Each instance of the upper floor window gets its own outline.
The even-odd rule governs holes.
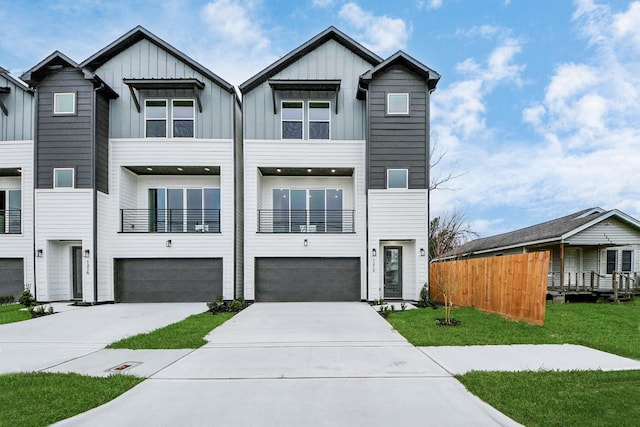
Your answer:
[[[303,121],[304,117],[303,110],[303,101],[283,101],[281,110],[282,128],[282,139],[303,139]]]
[[[76,94],[74,93],[54,93],[54,114],[61,115],[76,114],[76,104],[75,100]]]
[[[54,168],[54,188],[74,188],[74,168]]]
[[[387,189],[408,189],[408,169],[387,169]]]
[[[17,189],[12,190],[0,190],[0,234],[19,234],[21,231],[21,190]]]
[[[330,119],[331,115],[330,111],[330,102],[326,101],[310,101],[308,104],[308,112],[309,122],[308,126],[309,130],[309,139],[330,139]]]
[[[387,93],[387,114],[394,115],[405,115],[409,114],[409,93]]]
[[[165,99],[150,99],[145,101],[145,136],[163,138],[169,137],[180,138],[193,138],[195,126],[195,105],[194,100],[171,100],[171,109],[169,109],[169,100]],[[170,122],[172,126],[168,126]]]

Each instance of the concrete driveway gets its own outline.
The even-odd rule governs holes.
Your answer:
[[[60,425],[124,426],[131,425],[192,426],[199,425],[260,426],[341,426],[382,425],[421,426],[433,424],[452,426],[509,426],[518,424],[471,394],[445,370],[403,338],[368,305],[363,303],[265,303],[252,305],[207,336],[209,344],[186,355],[118,398],[102,406],[64,421]]]

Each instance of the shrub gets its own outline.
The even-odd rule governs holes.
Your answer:
[[[54,310],[52,306],[50,306],[45,310],[44,304],[39,306],[35,307],[29,307],[29,314],[30,312],[32,318],[35,318],[44,316],[54,314]]]
[[[425,308],[429,306],[429,296],[427,286],[425,282],[420,292],[419,299],[417,306],[420,308]]]
[[[6,305],[13,304],[15,301],[15,297],[12,295],[0,295],[0,305]]]
[[[26,290],[24,291],[23,291],[18,301],[19,303],[28,308],[33,306],[36,305],[36,301],[30,291]]]
[[[247,302],[241,297],[236,299],[232,301],[224,301],[222,297],[218,296],[215,301],[207,303],[209,310],[207,310],[213,314],[228,312],[232,312],[236,313],[239,312],[248,306]]]

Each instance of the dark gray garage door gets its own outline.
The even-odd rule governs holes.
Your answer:
[[[0,295],[13,295],[17,299],[24,290],[24,260],[21,258],[0,258]]]
[[[256,302],[272,302],[283,301],[288,302],[311,301],[360,301],[361,297],[360,286],[360,258],[257,258],[255,267],[256,277]]]
[[[211,301],[222,295],[222,259],[218,258],[204,259],[119,259],[115,260],[116,301],[121,302],[188,302]]]

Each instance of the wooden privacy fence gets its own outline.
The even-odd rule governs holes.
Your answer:
[[[453,306],[470,306],[484,311],[498,313],[507,318],[542,326],[544,322],[550,252],[544,251],[524,254],[499,256],[432,263],[430,267],[430,296],[434,301],[443,302],[443,291],[452,295]]]

